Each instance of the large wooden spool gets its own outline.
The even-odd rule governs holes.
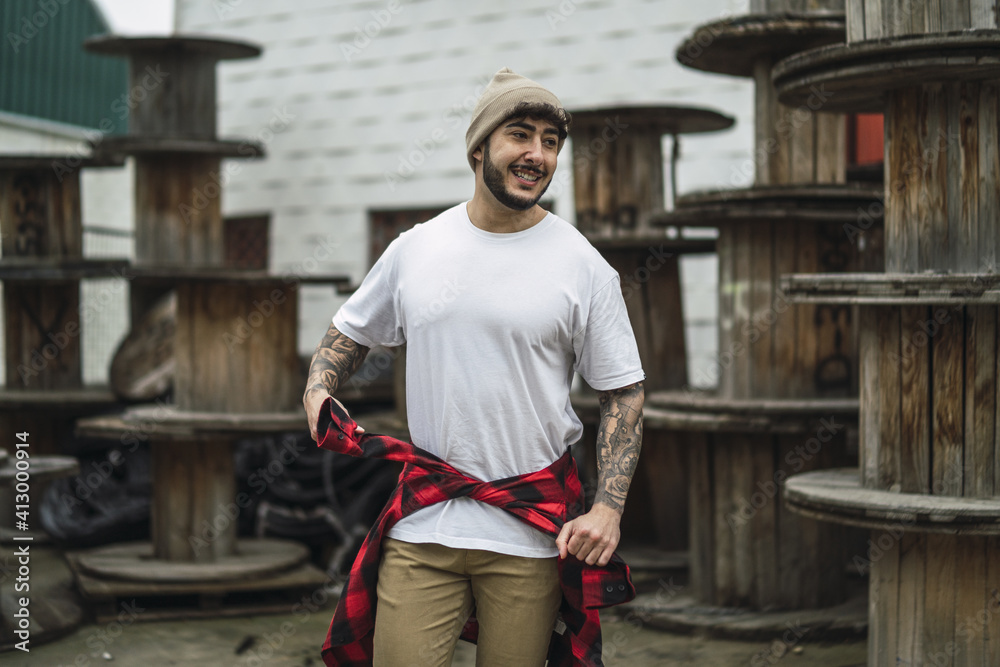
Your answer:
[[[80,167],[121,165],[120,160],[97,160],[71,155],[0,155],[0,242],[3,256],[0,265],[4,297],[5,385],[0,394],[0,421],[10,433],[27,431],[33,435],[33,452],[55,454],[72,433],[72,418],[89,410],[105,408],[114,403],[109,391],[83,387],[81,349],[80,280],[95,277],[111,277],[125,262],[83,260],[80,179]],[[58,406],[65,409],[59,418],[53,418],[52,409]]]
[[[303,576],[318,583],[324,579],[313,567],[303,564],[307,550],[295,543],[278,540],[237,540],[237,516],[242,505],[237,497],[232,443],[241,436],[304,428],[298,401],[297,311],[298,279],[225,266],[221,192],[226,180],[219,168],[223,157],[259,157],[262,150],[252,142],[219,141],[215,135],[216,64],[219,60],[259,56],[260,48],[243,43],[201,38],[105,38],[89,40],[86,47],[100,53],[129,56],[133,88],[142,87],[128,136],[103,139],[98,149],[136,156],[136,262],[130,271],[133,324],[142,323],[145,313],[167,292],[176,291],[173,341],[174,405],[138,406],[121,415],[85,420],[78,429],[88,435],[150,441],[152,456],[153,496],[151,542],[98,549],[74,558],[75,567],[86,574],[80,585],[97,595],[111,578],[120,594],[135,594],[156,581],[167,595],[189,590],[190,583],[226,582],[227,590],[241,590],[294,568],[305,568]],[[312,276],[312,282],[342,282],[339,278]]]
[[[782,99],[794,104],[818,81],[834,92],[838,108],[882,107],[886,126],[886,275],[859,275],[846,282],[827,276],[790,276],[784,282],[797,299],[860,304],[861,456],[858,471],[807,475],[789,481],[791,507],[812,517],[869,527],[875,554],[862,554],[871,561],[869,665],[991,665],[1000,662],[1000,574],[995,566],[1000,525],[1000,445],[996,439],[998,374],[998,299],[994,288],[1000,233],[1000,145],[996,56],[1000,51],[995,3],[968,2],[946,7],[942,3],[896,0],[848,2],[848,44],[791,57],[777,66],[775,77]]]
[[[694,222],[719,228],[719,356],[710,378],[718,383],[717,392],[657,392],[648,397],[647,421],[676,431],[689,448],[692,583],[697,604],[758,610],[829,608],[849,594],[844,567],[847,546],[857,537],[810,518],[802,518],[784,509],[782,481],[796,471],[846,465],[855,460],[851,445],[856,428],[858,380],[855,308],[791,305],[779,287],[780,276],[795,266],[811,266],[839,272],[881,268],[881,206],[879,192],[845,185],[845,147],[844,117],[826,112],[821,100],[791,106],[780,103],[770,77],[777,60],[803,49],[842,41],[844,33],[843,2],[756,2],[752,14],[703,25],[676,50],[680,63],[699,69],[755,79],[755,153],[746,168],[753,170],[755,187],[680,197],[674,210],[653,221],[661,226]],[[851,239],[845,231],[863,212],[872,223]]]
[[[714,249],[714,240],[683,238],[679,233],[672,237],[650,225],[651,218],[665,209],[662,136],[672,135],[674,148],[668,176],[675,192],[679,135],[723,130],[733,125],[733,119],[708,109],[667,106],[639,105],[625,107],[604,107],[573,111],[572,160],[577,225],[620,276],[623,294],[644,369],[646,392],[683,387],[687,382],[687,364],[679,260],[684,253],[708,253]],[[687,450],[671,434],[648,428],[644,433],[643,473],[635,480],[623,518],[624,539],[671,551],[687,549],[687,486],[684,473]],[[575,402],[589,422],[584,439],[590,451],[596,435],[597,410],[585,400]]]

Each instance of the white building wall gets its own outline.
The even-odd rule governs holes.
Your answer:
[[[267,146],[267,160],[232,165],[222,204],[227,215],[269,212],[272,217],[272,269],[347,273],[358,282],[368,269],[368,209],[451,205],[471,197],[474,181],[465,159],[464,133],[478,94],[496,70],[504,65],[551,88],[569,109],[617,103],[656,103],[705,106],[737,116],[736,128],[720,134],[684,138],[678,177],[678,191],[747,184],[735,169],[752,154],[752,89],[748,81],[687,70],[675,61],[674,50],[695,26],[727,15],[746,13],[746,0],[561,0],[535,5],[499,0],[483,3],[463,0],[177,0],[176,31],[248,40],[265,48],[260,59],[225,63],[220,66],[220,126],[222,135],[259,138]],[[684,261],[689,348],[692,358],[692,380],[715,351],[715,262],[711,257]],[[310,352],[324,332],[341,300],[330,289],[308,288],[303,295],[300,350]],[[559,215],[574,220],[571,182],[550,188]],[[568,170],[569,145],[557,174]]]

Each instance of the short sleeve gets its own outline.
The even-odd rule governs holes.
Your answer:
[[[636,342],[620,287],[619,279],[617,275],[592,295],[585,324],[574,337],[575,369],[592,388],[599,391],[616,389],[645,379]]]
[[[333,317],[333,326],[359,344],[370,348],[377,346],[395,347],[403,344],[405,340],[398,306],[396,276],[397,243],[393,241],[366,276],[359,287]]]

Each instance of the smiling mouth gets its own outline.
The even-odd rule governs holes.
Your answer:
[[[542,173],[521,169],[513,169],[512,171],[517,178],[530,183],[534,183],[540,180],[543,175]]]

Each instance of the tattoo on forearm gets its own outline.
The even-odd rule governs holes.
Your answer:
[[[369,352],[369,348],[358,344],[331,325],[316,350],[311,361],[305,394],[307,395],[317,390],[325,390],[332,395],[360,366]]]
[[[642,381],[630,386],[615,390],[599,392],[600,412],[600,422],[597,444],[598,470],[598,485],[594,502],[606,504],[619,512],[623,510],[627,493],[638,462],[642,437],[642,409],[644,401],[644,390]]]

